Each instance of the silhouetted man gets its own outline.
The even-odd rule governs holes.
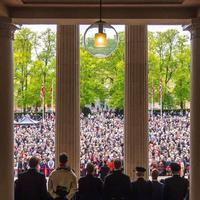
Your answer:
[[[67,164],[68,160],[68,157],[66,153],[62,153],[59,157],[60,167],[55,170],[50,174],[48,184],[48,190],[50,194],[53,199],[64,200],[71,200],[74,196],[77,191],[77,183],[76,176],[74,173]]]
[[[153,169],[151,174],[152,178],[152,199],[155,200],[163,200],[163,194],[164,184],[163,184],[159,182],[158,181],[159,171],[157,169]]]
[[[180,167],[177,163],[171,163],[171,165],[170,165],[173,176],[169,178],[165,179],[164,190],[164,200],[184,200],[184,199],[186,196],[188,189],[189,184],[188,180],[182,177],[180,177],[179,173],[181,168]]]
[[[46,180],[44,175],[40,173],[39,172],[39,159],[35,157],[31,157],[29,161],[29,165],[30,169],[27,171],[21,174],[20,173],[17,182],[16,180],[15,195],[15,200],[46,200],[47,198]]]
[[[102,198],[103,187],[103,183],[102,183],[101,179],[94,176],[94,165],[90,163],[88,163],[86,167],[86,171],[87,175],[86,176],[79,179],[79,187],[78,192],[79,200],[101,200]]]
[[[100,170],[100,177],[102,181],[104,181],[106,176],[107,176],[110,171],[110,169],[107,165],[106,161],[104,161],[104,163]]]
[[[137,180],[133,182],[132,182],[131,186],[132,192],[132,200],[152,200],[152,185],[150,181],[146,181],[144,178],[144,174],[146,171],[146,169],[142,167],[136,167],[136,172]]]
[[[117,158],[114,162],[114,171],[109,175],[105,178],[104,187],[104,200],[129,200],[131,191],[130,188],[130,178],[122,172],[122,164],[120,160],[118,159]]]

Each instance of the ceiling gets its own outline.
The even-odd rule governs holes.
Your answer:
[[[117,3],[124,4],[142,4],[153,3],[153,4],[157,3],[161,4],[166,3],[180,3],[184,1],[182,0],[123,0],[125,1],[117,0],[104,0],[103,3],[108,4],[119,4]],[[83,3],[90,4],[94,4],[99,3],[99,0],[72,0],[53,0],[22,0],[23,3],[43,3],[49,4],[54,3],[54,4],[58,3],[69,4],[85,4]]]
[[[44,5],[48,6],[49,5],[62,4],[67,6],[68,5],[86,5],[91,4],[89,5],[99,4],[99,0],[2,0],[4,1],[6,5],[13,6],[37,5]],[[200,5],[200,0],[102,0],[102,4],[106,5],[107,4],[112,4],[113,6],[118,5],[127,5],[125,4],[131,5],[129,4],[133,5],[137,4],[138,5],[165,5],[163,4],[169,5],[176,4],[191,5],[189,6],[196,5]]]
[[[102,18],[111,22],[120,24],[125,23],[164,24],[185,24],[193,18],[200,17],[200,0],[102,0]],[[3,11],[16,23],[78,23],[89,23],[98,19],[99,17],[99,0],[0,0],[0,10],[0,17]]]

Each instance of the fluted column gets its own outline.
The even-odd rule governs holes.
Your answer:
[[[14,200],[14,170],[13,159],[14,161],[13,154],[13,144],[14,140],[13,135],[13,56],[12,41],[14,33],[15,26],[11,24],[9,19],[0,18],[0,160],[1,158],[0,165],[0,199],[9,200]]]
[[[191,41],[192,47],[191,45],[192,50],[191,61],[191,142],[190,146],[191,152],[191,165],[190,172],[191,182],[190,187],[191,185],[190,192],[190,200],[199,200],[200,196],[200,191],[199,187],[200,183],[200,132],[200,18],[192,20],[192,24],[186,28],[190,29],[191,35]]]
[[[125,170],[128,175],[133,179],[135,178],[135,174],[133,171],[136,166],[142,166],[148,169],[148,106],[147,71],[147,27],[143,25],[128,25],[125,30],[126,44],[126,52],[125,63],[126,61],[125,70]]]
[[[72,169],[74,169],[77,175],[79,175],[80,145],[80,115],[79,92],[79,25],[61,25],[57,27],[57,72],[56,76],[57,80],[56,103],[56,157],[58,162],[58,155],[62,152],[66,152],[69,157],[69,163]]]

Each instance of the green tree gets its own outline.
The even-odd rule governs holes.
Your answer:
[[[182,109],[185,109],[185,104],[190,101],[190,48],[188,42],[189,38],[185,36],[180,36],[178,41],[176,58],[177,60],[178,66],[174,74],[173,79],[174,85],[173,92],[175,97],[176,105],[180,105],[178,106]]]
[[[56,34],[51,29],[47,29],[47,30],[41,33],[38,37],[38,42],[36,46],[36,52],[37,58],[33,65],[34,67],[34,75],[37,76],[38,81],[40,84],[40,89],[42,84],[44,85],[45,90],[44,101],[46,106],[46,103],[49,107],[51,103],[51,94],[52,80],[55,86],[56,60],[55,62],[56,52]],[[43,109],[45,110],[45,105]]]
[[[28,89],[30,77],[31,69],[32,58],[33,44],[34,38],[36,37],[35,33],[26,28],[22,28],[19,32],[16,33],[14,43],[14,74],[15,94],[15,101],[16,101],[18,106],[19,106],[24,109],[22,110],[25,112],[27,108],[29,95],[28,94]]]
[[[149,32],[148,39],[149,43],[149,47],[148,51],[149,57],[148,61],[149,65],[149,92],[153,83],[155,90],[154,97],[155,101],[159,102],[159,91],[160,79],[162,82],[163,100],[163,104],[164,108],[176,108],[176,103],[175,99],[177,99],[177,94],[180,93],[181,87],[177,88],[176,86],[176,92],[173,90],[176,84],[178,84],[177,79],[175,82],[176,77],[180,77],[184,71],[177,70],[179,67],[188,67],[189,49],[188,43],[188,38],[181,36],[177,30],[172,29],[164,32],[157,32],[155,33]],[[189,98],[185,92],[184,101]],[[183,59],[186,55],[185,62]],[[151,98],[151,95],[148,96]]]

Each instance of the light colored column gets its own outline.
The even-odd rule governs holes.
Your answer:
[[[190,187],[191,185],[190,192],[190,200],[199,200],[200,196],[200,191],[199,187],[200,183],[200,18],[192,20],[192,24],[188,27],[191,33],[192,52],[191,69],[191,142],[190,146],[191,152],[191,162],[190,175],[191,181]]]
[[[141,166],[146,168],[148,173],[148,99],[148,89],[147,84],[148,80],[147,75],[148,71],[147,70],[147,27],[143,25],[128,25],[125,30],[126,44],[126,52],[125,63],[126,61],[125,70],[125,142],[125,170],[128,175],[133,179],[135,178],[134,170],[136,166]]]
[[[79,92],[79,25],[61,25],[57,27],[57,72],[56,76],[57,80],[56,93],[56,157],[58,162],[58,157],[61,152],[66,152],[69,157],[69,163],[71,167],[76,173],[79,177],[80,159],[80,115]]]
[[[0,161],[0,199],[9,200],[14,200],[14,170],[13,159],[14,161],[13,154],[13,144],[14,140],[13,135],[13,56],[12,41],[14,33],[15,26],[10,23],[10,20],[4,18],[0,18]]]

